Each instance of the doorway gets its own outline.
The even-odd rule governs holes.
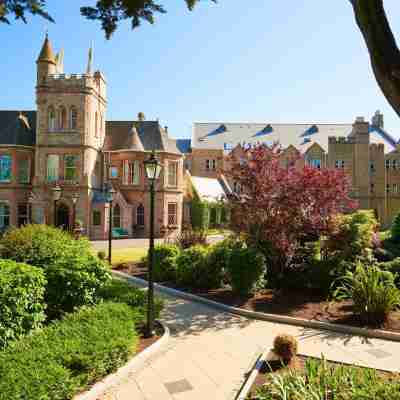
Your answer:
[[[62,203],[57,206],[57,219],[56,223],[57,227],[59,227],[64,230],[70,230],[70,216],[69,207],[63,203]]]

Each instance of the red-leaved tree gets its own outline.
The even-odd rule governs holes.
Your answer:
[[[324,234],[329,234],[332,225],[330,221],[334,215],[352,210],[356,207],[356,203],[349,197],[351,186],[349,181],[342,169],[315,168],[308,166],[303,166],[300,160],[300,155],[293,157],[285,164],[282,160],[282,150],[276,145],[269,147],[265,145],[260,145],[247,150],[243,149],[244,155],[239,162],[232,155],[230,176],[240,189],[240,194],[231,197],[231,217],[232,227],[235,232],[244,234],[249,242],[262,250],[273,265],[269,265],[271,273],[282,273],[287,266],[299,247],[306,242],[314,241]]]

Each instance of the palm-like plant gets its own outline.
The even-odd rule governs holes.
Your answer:
[[[395,277],[391,272],[383,271],[376,266],[365,266],[359,262],[354,272],[347,272],[346,275],[340,278],[341,284],[334,293],[333,297],[338,300],[351,299],[354,304],[354,310],[359,316],[362,321],[367,324],[379,325],[385,321],[389,313],[400,305],[400,293],[395,284]]]

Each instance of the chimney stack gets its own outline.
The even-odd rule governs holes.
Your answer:
[[[372,123],[371,123],[373,127],[384,129],[384,116],[378,109],[372,118]]]

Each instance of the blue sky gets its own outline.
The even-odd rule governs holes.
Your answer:
[[[377,108],[384,112],[387,131],[400,138],[400,119],[389,106],[378,88],[372,73],[366,48],[354,21],[352,11],[348,0],[323,1],[319,0],[221,0],[215,5],[205,0],[191,13],[185,8],[183,0],[160,0],[168,8],[168,14],[159,16],[156,25],[143,24],[137,31],[130,31],[128,23],[124,23],[110,41],[106,41],[97,23],[84,20],[79,14],[79,5],[94,4],[95,0],[48,0],[48,8],[57,22],[48,26],[54,49],[65,48],[65,73],[84,73],[88,48],[93,40],[95,67],[102,70],[106,76],[108,85],[108,106],[107,119],[135,119],[138,112],[143,111],[148,119],[159,119],[175,137],[190,137],[193,121],[313,122],[352,122],[357,115],[370,118]],[[0,24],[0,35],[2,46],[2,59],[0,65],[0,109],[33,109],[35,105],[34,90],[37,58],[46,28],[45,20],[31,17],[28,25],[17,22],[10,26]],[[396,36],[400,39],[400,3],[396,0],[384,0]]]

